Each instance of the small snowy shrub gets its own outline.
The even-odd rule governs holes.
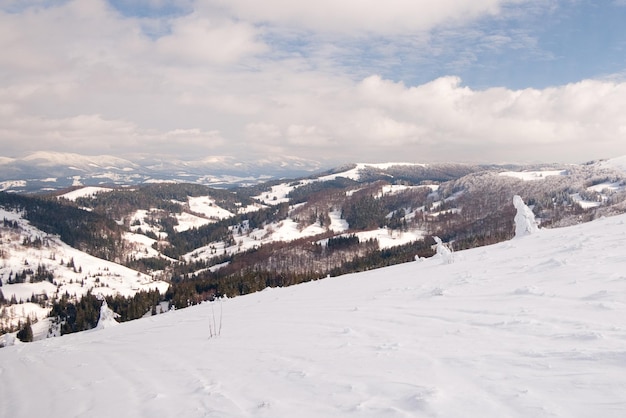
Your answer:
[[[450,246],[446,244],[444,244],[440,238],[436,236],[433,237],[437,244],[436,249],[436,253],[439,258],[441,258],[443,264],[453,264],[454,260],[453,252]]]

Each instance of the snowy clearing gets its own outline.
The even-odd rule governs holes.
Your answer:
[[[626,155],[614,158],[600,162],[599,164],[601,167],[610,168],[624,172],[626,172]]]
[[[604,183],[597,184],[593,186],[588,187],[587,190],[594,191],[600,193],[604,191],[614,192],[615,191],[621,190],[625,188],[624,185],[623,186],[621,182],[602,182]]]
[[[339,235],[342,236],[347,236],[354,235],[358,238],[360,242],[365,242],[372,239],[378,240],[378,248],[382,250],[410,243],[422,239],[425,235],[423,231],[416,229],[405,231],[392,230],[387,228],[379,228],[379,229],[368,231],[363,231],[354,233]],[[325,239],[318,242],[325,244],[329,239]]]
[[[203,196],[199,197],[189,197],[189,207],[192,212],[198,213],[203,215],[210,219],[217,220],[228,218],[234,216],[234,214],[218,206],[213,199],[208,196]]]
[[[589,201],[585,200],[581,197],[579,193],[576,193],[571,195],[573,201],[577,203],[581,208],[586,209],[600,206],[602,202]]]
[[[542,180],[549,176],[562,176],[567,174],[567,170],[547,170],[543,171],[538,171],[508,172],[502,172],[498,175],[512,177],[525,181]]]
[[[137,259],[147,257],[157,257],[161,254],[151,246],[157,241],[147,236],[142,234],[137,234],[128,232],[123,235],[125,240],[134,247],[129,255]]]
[[[71,201],[76,201],[76,199],[84,197],[92,197],[99,193],[108,192],[113,190],[109,188],[90,186],[77,189],[59,196],[59,198],[64,198]]]
[[[291,184],[283,183],[271,187],[269,191],[261,193],[260,195],[253,197],[262,202],[266,205],[275,205],[289,201],[288,194],[295,189],[300,186],[306,185],[311,183],[313,181],[307,180],[302,180]]]
[[[194,228],[198,228],[204,225],[215,222],[217,220],[213,219],[213,220],[197,216],[186,212],[181,213],[176,215],[178,225],[174,226],[174,230],[178,232],[182,232]]]

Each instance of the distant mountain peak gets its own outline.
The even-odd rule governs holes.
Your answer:
[[[33,163],[43,166],[71,166],[79,168],[97,167],[106,168],[124,168],[136,166],[136,164],[128,160],[122,158],[109,155],[103,155],[91,156],[72,153],[66,153],[51,151],[39,151],[17,160],[18,161]]]

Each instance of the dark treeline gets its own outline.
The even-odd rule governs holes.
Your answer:
[[[131,297],[125,297],[120,295],[110,296],[106,297],[108,307],[121,316],[118,321],[123,322],[138,319],[149,313],[154,314],[162,313],[159,306],[160,302],[166,300],[165,296],[160,294],[157,289],[148,291],[140,291]]]
[[[88,292],[78,300],[71,298],[68,293],[63,294],[60,299],[54,302],[49,316],[57,321],[60,329],[61,335],[82,331],[94,328],[97,324],[99,317],[100,309],[102,302],[90,292]]]
[[[418,165],[397,165],[382,169],[374,167],[368,167],[361,172],[360,182],[372,182],[392,178],[398,182],[403,182],[407,184],[416,185],[433,182],[439,183],[457,179],[464,176],[482,169],[481,167],[472,165],[448,163],[446,164],[431,164],[422,166]]]
[[[128,256],[125,261],[124,265],[132,269],[139,271],[143,273],[150,273],[155,271],[164,270],[168,268],[172,264],[169,260],[165,258],[155,257],[147,257],[139,258]]]
[[[301,185],[289,192],[287,196],[290,200],[291,204],[296,204],[310,201],[312,196],[321,192],[327,192],[335,190],[345,190],[358,185],[359,183],[350,179],[342,177],[339,177],[333,180],[318,181],[303,185]],[[295,182],[299,184],[302,182]]]
[[[346,220],[352,229],[359,230],[373,229],[383,227],[386,222],[386,218],[387,213],[382,201],[364,190],[353,194],[342,207],[342,218]]]
[[[339,250],[349,248],[353,246],[358,245],[360,242],[359,238],[353,234],[345,236],[337,236],[328,238],[326,246],[329,251]]]
[[[61,335],[92,329],[98,324],[103,299],[88,292],[78,300],[66,293],[62,295],[60,299],[54,302],[49,316],[57,322]],[[156,290],[137,292],[133,297],[126,297],[119,295],[105,297],[107,304],[112,310],[120,315],[118,319],[121,322],[138,319],[149,313],[157,314],[157,308],[160,302],[165,301],[165,297]]]
[[[431,236],[422,240],[403,245],[377,251],[373,251],[363,256],[359,257],[347,262],[340,266],[332,269],[329,273],[332,276],[336,276],[350,273],[370,270],[413,261],[416,256],[424,258],[430,257],[434,255],[434,251],[432,247],[435,243]]]
[[[38,264],[35,270],[29,267],[25,267],[25,268],[21,270],[17,270],[16,272],[10,271],[7,281],[7,284],[27,283],[33,283],[45,281],[52,283],[54,282],[54,276],[53,272],[49,270],[46,266],[42,264]]]

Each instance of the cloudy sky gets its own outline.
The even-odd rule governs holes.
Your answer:
[[[585,0],[318,0],[305,2],[289,0],[0,0],[0,156],[19,157],[40,150],[127,157],[147,154],[194,160],[229,154],[247,160],[273,155],[287,155],[332,163],[397,161],[420,162],[447,161],[472,162],[581,162],[626,154],[626,0],[589,1]]]

